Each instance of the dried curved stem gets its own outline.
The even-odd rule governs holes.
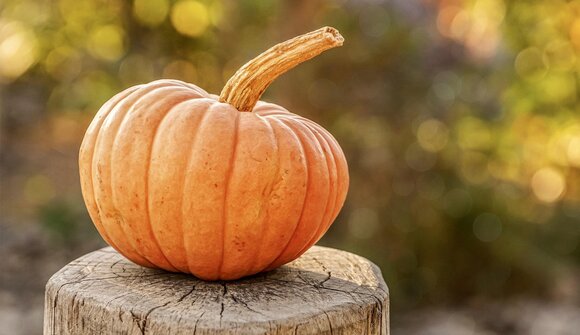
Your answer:
[[[318,55],[326,50],[342,45],[344,39],[336,29],[331,27],[324,27],[317,30],[296,37],[276,45],[254,58],[239,69],[228,81],[220,94],[219,101],[230,104],[240,111],[247,112],[251,111],[267,87],[279,76],[297,65]]]

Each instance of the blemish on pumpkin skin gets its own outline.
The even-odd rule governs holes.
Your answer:
[[[102,185],[103,184],[102,175],[102,166],[99,164],[97,164],[97,179],[98,183]]]
[[[243,252],[245,248],[246,244],[246,242],[245,241],[241,241],[237,238],[235,238],[233,242],[236,247],[236,250],[239,252]]]

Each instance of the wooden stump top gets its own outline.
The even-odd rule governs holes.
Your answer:
[[[68,264],[48,281],[46,293],[44,334],[284,334],[388,334],[388,290],[378,267],[362,257],[343,251],[315,246],[297,260],[274,271],[235,281],[225,282],[206,282],[189,275],[172,273],[142,267],[131,263],[111,248],[105,248],[88,254]]]

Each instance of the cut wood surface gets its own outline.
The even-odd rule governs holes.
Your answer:
[[[105,248],[88,254],[70,263],[54,275],[48,282],[46,291],[44,335],[89,334],[245,334],[389,334],[389,307],[388,290],[378,267],[362,257],[343,251],[315,246],[298,259],[274,271],[235,281],[225,282],[206,282],[189,275],[173,273],[141,267],[130,262],[111,248]]]

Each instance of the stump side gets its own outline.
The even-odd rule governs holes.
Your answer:
[[[46,289],[44,335],[70,334],[316,334],[389,334],[388,290],[378,267],[362,257],[343,251],[315,246],[297,260],[274,271],[231,282],[206,282],[187,275],[146,268],[131,263],[111,248],[105,248],[86,255],[68,264],[50,279]]]

